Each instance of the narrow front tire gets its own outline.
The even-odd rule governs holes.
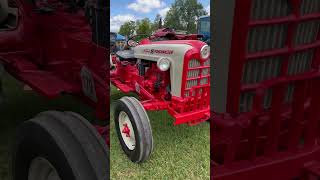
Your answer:
[[[146,161],[150,156],[153,149],[153,140],[151,127],[149,119],[147,114],[144,108],[140,102],[136,98],[132,97],[124,97],[117,101],[115,108],[115,125],[119,141],[124,152],[132,162],[139,163]]]

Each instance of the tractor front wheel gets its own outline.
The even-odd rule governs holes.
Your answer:
[[[25,122],[19,127],[13,148],[13,152],[11,161],[11,172],[12,180],[105,180],[109,179],[109,153],[106,145],[103,140],[92,125],[81,116],[75,113],[69,112],[48,111],[41,113],[33,119]]]
[[[151,127],[148,116],[144,108],[140,102],[136,98],[132,97],[124,97],[117,101],[115,108],[115,125],[118,137],[122,148],[125,153],[132,162],[139,163],[146,161],[149,157],[153,149],[153,139],[152,134]]]

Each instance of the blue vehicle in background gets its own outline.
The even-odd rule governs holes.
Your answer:
[[[204,16],[199,17],[197,24],[197,30],[198,32],[196,33],[204,35],[203,40],[205,42],[209,45],[210,45],[210,16],[208,15]]]

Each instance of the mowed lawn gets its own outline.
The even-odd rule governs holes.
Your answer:
[[[43,111],[51,110],[72,111],[80,113],[83,116],[90,120],[94,119],[94,113],[92,109],[76,99],[70,96],[62,96],[54,100],[50,100],[46,98],[39,95],[33,91],[24,91],[23,88],[24,85],[8,75],[6,73],[3,79],[4,94],[5,98],[3,103],[0,103],[0,112],[1,116],[0,121],[0,180],[8,180],[8,166],[10,154],[10,144],[12,143],[15,132],[17,127],[24,121],[34,117],[34,116]]]
[[[111,110],[111,120],[110,141],[111,147],[110,151],[111,169],[111,179],[144,179],[148,180],[155,179],[169,179],[167,180],[180,179],[182,180],[187,179],[193,180],[200,179],[209,179],[210,169],[210,131],[209,123],[205,123],[195,126],[180,125],[175,127],[173,124],[174,120],[166,111],[152,112],[148,112],[151,123],[154,141],[154,149],[150,159],[143,163],[139,164],[135,164],[130,161],[123,152],[119,143],[115,129],[113,117],[113,113]],[[111,103],[125,95],[119,91],[114,87],[112,87]],[[113,107],[114,103],[110,105]]]

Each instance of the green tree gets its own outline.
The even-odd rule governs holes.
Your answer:
[[[207,15],[207,13],[204,8],[203,5],[196,0],[175,0],[170,9],[167,13],[164,23],[165,27],[173,28],[173,29],[186,31],[189,33],[196,33],[196,22],[197,18],[203,15]]]
[[[121,26],[119,32],[119,34],[123,35],[127,37],[129,37],[133,36],[134,32],[135,32],[136,26],[134,21],[130,21],[126,22],[122,25]]]
[[[145,18],[141,20],[137,20],[136,23],[136,34],[142,34],[151,35],[152,31],[152,24],[150,20],[151,19]]]

